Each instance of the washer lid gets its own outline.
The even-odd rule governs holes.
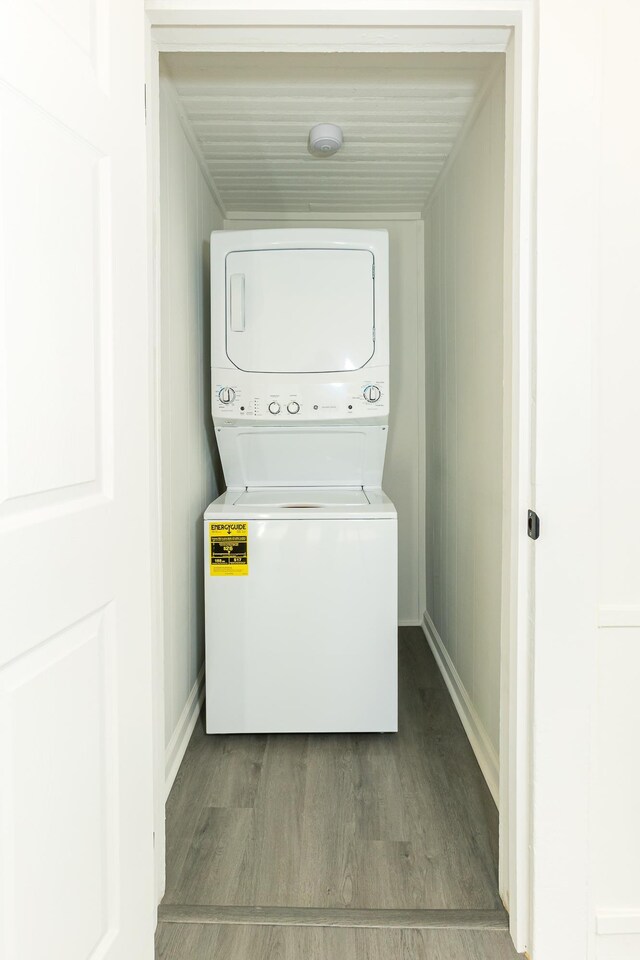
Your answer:
[[[227,520],[246,521],[255,519],[266,520],[381,520],[396,520],[396,512],[393,504],[380,488],[342,487],[323,488],[315,487],[277,487],[261,488],[253,487],[248,489],[244,488],[229,489],[208,507],[204,515],[205,520]]]
[[[234,503],[239,506],[276,506],[287,509],[312,509],[327,506],[352,506],[367,505],[371,502],[362,488],[253,488],[244,492]]]

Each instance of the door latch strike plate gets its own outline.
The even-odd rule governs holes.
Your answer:
[[[540,535],[540,520],[536,512],[530,509],[529,508],[528,513],[527,533],[529,537],[534,540],[538,539]]]

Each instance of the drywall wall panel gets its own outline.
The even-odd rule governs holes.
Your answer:
[[[593,857],[593,892],[597,932],[597,957],[601,960],[628,960],[640,956],[640,816],[640,772],[638,764],[640,645],[640,543],[636,520],[640,482],[640,395],[638,372],[640,349],[640,278],[637,267],[640,250],[640,136],[637,124],[629,121],[630,98],[624,96],[640,30],[640,8],[627,0],[612,0],[603,5],[600,203],[600,278],[597,356],[598,382],[599,537],[594,538],[600,553],[599,617],[597,673],[596,744],[592,754],[594,770]]]
[[[399,560],[399,621],[418,624],[421,617],[420,590],[420,572],[422,565],[422,511],[419,490],[423,441],[419,406],[422,387],[422,357],[420,349],[420,327],[423,321],[422,286],[423,255],[422,250],[422,224],[416,220],[360,220],[355,215],[353,219],[321,220],[323,228],[387,229],[389,233],[390,265],[390,357],[391,403],[389,436],[383,481],[384,489],[393,501],[398,512]],[[225,221],[225,229],[250,229],[311,226],[316,222],[311,214],[306,220],[284,218]]]
[[[497,781],[499,725],[502,496],[503,328],[504,78],[500,72],[495,79],[457,151],[425,215],[426,353],[426,586],[428,634],[439,649],[468,720],[476,730],[480,748],[489,755],[484,758]]]
[[[214,469],[216,458],[215,443],[210,413],[209,324],[209,239],[211,231],[222,227],[222,219],[181,122],[170,82],[163,78],[160,89],[161,259],[161,475],[165,678],[165,739],[168,771],[174,773],[191,714],[197,707],[197,697],[204,657],[204,622],[201,518],[205,508],[218,492]]]

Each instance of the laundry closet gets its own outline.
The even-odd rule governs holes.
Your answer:
[[[500,54],[170,53],[160,56],[160,346],[158,351],[166,786],[171,810],[167,824],[168,909],[180,903],[172,860],[179,845],[185,902],[226,906],[501,909],[497,875],[497,808],[500,771],[500,666],[506,589],[503,524],[509,453],[505,440],[508,338],[504,312],[505,60]],[[271,758],[279,773],[265,774],[274,739],[205,733],[199,716],[204,697],[206,549],[202,550],[203,512],[227,487],[211,412],[224,416],[228,384],[211,380],[211,233],[225,231],[264,231],[265,243],[285,229],[292,234],[388,237],[389,335],[388,431],[382,487],[397,509],[399,665],[399,733],[335,734],[346,738],[337,755],[355,755],[351,801],[338,796],[335,807],[358,820],[363,810],[373,818],[359,833],[373,845],[349,881],[325,901],[300,860],[298,876],[285,836],[263,811],[261,845],[290,872],[288,888],[255,886],[251,895],[230,888],[219,837],[236,844],[239,859],[257,828],[251,816],[262,777],[274,776],[270,789],[287,791],[282,810],[295,823],[298,799],[322,788],[328,741],[322,734],[290,740],[295,759]],[[309,150],[309,131],[319,121],[339,124],[344,142],[335,155],[324,157]],[[316,852],[331,831],[334,802],[330,789],[312,816],[326,821],[315,838],[299,841]],[[211,855],[206,868],[196,854],[190,876],[187,833],[197,831]],[[414,797],[433,791],[434,812],[444,825],[419,826],[431,814]],[[431,860],[457,877],[450,886],[429,871]],[[358,888],[365,875],[377,875],[370,898]],[[235,248],[217,233],[220,261]],[[216,629],[216,597],[208,605],[209,629]],[[197,899],[204,870],[212,897]],[[413,766],[422,748],[429,760],[419,775]],[[475,868],[466,862],[475,841],[481,853]],[[197,807],[204,819],[181,829]],[[203,841],[212,809],[219,821]],[[394,898],[394,883],[412,888]],[[406,736],[395,757],[393,738]],[[243,519],[235,506],[224,518]],[[474,888],[474,868],[484,879]],[[449,798],[452,821],[444,824]],[[219,621],[231,629],[231,613]],[[299,622],[301,636],[313,625]],[[414,734],[405,732],[419,714]]]

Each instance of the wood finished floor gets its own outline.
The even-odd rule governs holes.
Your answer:
[[[170,907],[194,907],[192,922],[160,922],[156,955],[163,960],[260,957],[365,958],[385,957],[512,960],[516,955],[505,929],[369,929],[328,926],[252,925],[198,922],[200,907],[324,908],[329,911],[408,910],[501,911],[497,887],[497,812],[421,629],[400,629],[400,729],[398,734],[207,736],[201,722],[197,725],[167,804],[167,888],[160,915],[175,921],[186,915]]]
[[[468,930],[382,930],[311,927],[225,926],[163,923],[158,926],[156,960],[514,960],[517,956],[507,932]]]

